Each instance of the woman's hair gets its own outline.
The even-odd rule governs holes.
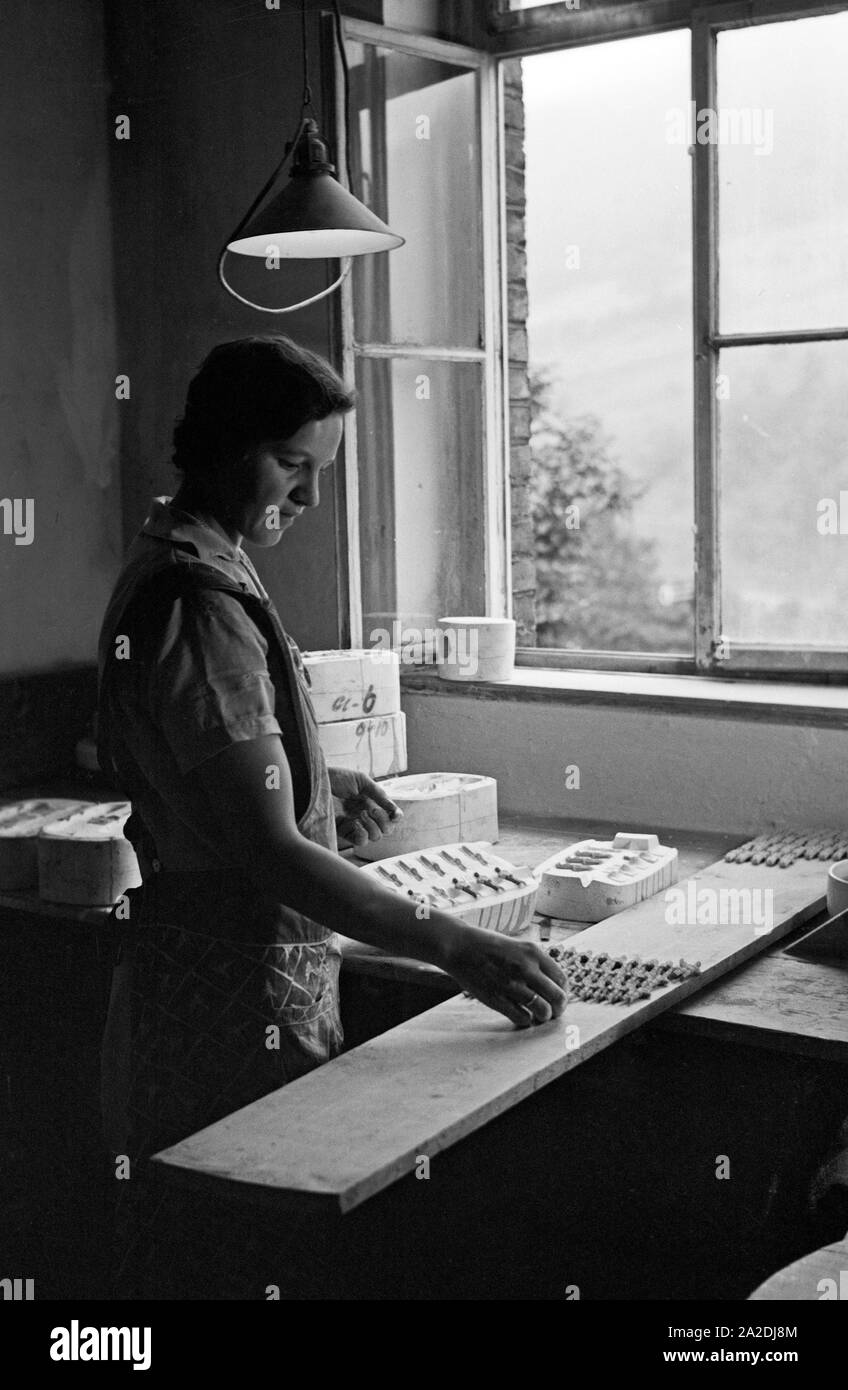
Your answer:
[[[290,438],[306,423],[353,409],[355,396],[328,361],[281,335],[247,337],[217,345],[208,355],[189,386],[184,414],[174,429],[173,465],[184,474],[197,474],[238,460],[247,450],[265,440]]]

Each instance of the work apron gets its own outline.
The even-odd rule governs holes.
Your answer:
[[[177,873],[162,868],[151,831],[135,813],[126,827],[142,865],[143,886],[124,895],[129,904],[129,923],[118,919],[127,912],[119,902],[113,917],[121,938],[104,1041],[102,1098],[107,1143],[112,1153],[129,1155],[133,1165],[336,1056],[343,1042],[338,1000],[339,944],[334,933],[295,910],[264,895],[236,867]],[[247,593],[211,566],[183,560],[155,573],[114,617],[104,650],[114,652],[117,633],[129,635],[131,652],[142,652],[138,675],[144,675],[144,631],[157,631],[156,606],[188,592],[223,591],[238,599],[267,641],[269,673],[280,698],[289,695],[308,771],[309,794],[297,827],[304,837],[333,851],[337,846],[332,795],[300,652],[284,631],[272,602]],[[102,769],[117,774],[132,799],[133,766],[113,764],[108,689],[113,669],[107,663],[102,674],[98,741]]]

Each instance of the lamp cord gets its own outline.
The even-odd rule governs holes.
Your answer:
[[[247,306],[265,313],[278,314],[290,313],[319,301],[334,292],[344,281],[350,272],[352,261],[350,257],[342,259],[342,272],[335,281],[323,290],[316,294],[295,304],[278,307],[271,307],[255,303],[243,296],[234,289],[226,279],[223,268],[227,250],[226,245],[219,256],[218,267],[218,279],[222,286],[236,299]]]
[[[350,152],[350,79],[349,68],[342,30],[342,18],[339,4],[339,0],[332,0],[335,37],[343,73],[345,150],[345,161],[348,185],[349,190],[353,193],[353,180],[351,171]]]
[[[312,95],[310,83],[307,32],[306,0],[301,0],[301,29],[302,51],[303,81],[302,113],[312,106]]]

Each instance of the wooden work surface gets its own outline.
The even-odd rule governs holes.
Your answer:
[[[339,1210],[348,1211],[413,1169],[417,1155],[434,1156],[689,994],[764,948],[756,929],[733,924],[669,925],[659,896],[588,928],[579,938],[589,950],[701,961],[703,972],[629,1006],[571,1001],[561,1019],[521,1032],[476,1001],[457,995],[156,1156],[168,1169],[202,1180],[224,1180],[259,1190],[323,1199]],[[714,892],[724,888],[770,889],[774,896],[774,940],[810,918],[823,899],[824,877],[818,864],[800,863],[787,870],[716,863],[699,877]]]
[[[759,956],[660,1015],[650,1027],[733,1041],[848,1063],[848,965],[795,959],[784,954],[780,941]],[[596,835],[607,837],[617,828],[590,822],[529,821],[523,818],[503,817],[497,851],[517,863],[534,867],[566,844]],[[344,969],[357,973],[428,984],[440,998],[457,993],[454,983],[437,968],[418,961],[386,955],[360,942],[344,941]],[[668,830],[661,833],[661,841],[678,847],[680,883],[721,858],[728,848],[738,845],[744,837]],[[570,940],[585,924],[553,922],[550,943]],[[539,940],[539,921],[535,921],[522,939]],[[822,911],[808,921],[804,930],[825,916]],[[820,865],[823,884],[827,865]]]

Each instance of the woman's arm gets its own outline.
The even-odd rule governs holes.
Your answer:
[[[520,1026],[546,1021],[562,1012],[564,975],[554,961],[536,946],[475,928],[435,909],[425,917],[412,899],[408,903],[332,852],[307,840],[297,829],[288,763],[278,734],[232,744],[204,762],[188,776],[197,780],[217,819],[224,856],[248,872],[258,888],[330,928],[388,951],[431,962],[446,971],[463,987]]]

